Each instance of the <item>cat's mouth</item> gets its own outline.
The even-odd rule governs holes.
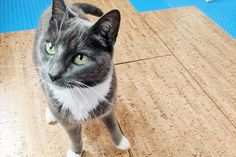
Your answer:
[[[71,81],[57,81],[53,82],[51,81],[50,83],[55,86],[61,88],[72,88],[76,87],[83,88],[88,88],[89,86],[85,84],[80,83]]]
[[[82,88],[89,88],[94,86],[98,84],[94,81],[82,81],[78,82],[74,81],[65,81],[66,86],[69,88],[77,87]]]
[[[63,82],[62,82],[54,81],[56,82],[48,81],[49,84],[55,87],[60,88],[68,88],[70,87]]]
[[[83,88],[89,88],[97,85],[98,84],[94,81],[76,81],[66,80],[60,79],[53,81],[50,79],[47,80],[47,81],[49,85],[51,85],[58,88],[72,88],[76,87]]]
[[[72,88],[76,85],[72,83],[73,82],[65,81],[62,77],[57,79],[52,79],[52,78],[49,74],[46,80],[47,84],[51,86],[53,86],[60,89],[61,88]]]
[[[75,86],[72,84],[67,82],[62,80],[62,79],[54,81],[50,80],[52,79],[47,79],[46,81],[49,86],[52,86],[60,89],[63,88],[72,88]]]

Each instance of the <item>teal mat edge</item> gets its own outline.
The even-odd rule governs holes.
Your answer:
[[[194,6],[198,8],[200,10],[207,16],[211,19],[226,32],[234,38],[236,39],[236,0],[216,0],[210,3],[208,3],[203,0],[130,0],[131,4],[134,6],[138,13],[139,12],[145,12],[149,11],[162,10],[166,9],[183,7],[190,6]]]

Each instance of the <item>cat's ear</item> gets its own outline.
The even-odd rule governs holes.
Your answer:
[[[120,23],[121,15],[120,17],[120,12],[117,10],[113,10],[107,13],[98,20],[91,28],[93,33],[100,36],[105,40],[113,45],[115,43],[116,39],[116,38],[118,34]]]
[[[74,15],[73,14],[69,9],[68,11],[68,9],[64,1],[65,0],[53,0],[52,9],[52,19],[53,21],[57,21],[57,23],[60,23],[61,22],[63,18],[68,18]]]

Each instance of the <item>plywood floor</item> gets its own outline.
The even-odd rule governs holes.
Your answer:
[[[100,6],[105,12],[113,8],[118,8],[122,14],[122,20],[121,29],[116,47],[116,54],[115,59],[119,85],[117,106],[116,111],[118,116],[118,120],[123,131],[129,138],[132,144],[132,149],[126,152],[118,151],[112,144],[107,132],[102,124],[97,121],[91,122],[84,126],[85,156],[102,157],[211,157],[236,157],[236,41],[224,32],[197,9],[193,7],[166,10],[139,14],[135,10],[127,0],[87,0],[87,2]],[[64,157],[69,144],[69,140],[60,125],[47,125],[44,119],[45,105],[45,99],[35,77],[35,73],[31,66],[31,55],[34,30],[24,32],[10,33],[0,35],[0,157]]]

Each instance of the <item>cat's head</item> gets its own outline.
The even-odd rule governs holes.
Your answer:
[[[95,23],[90,22],[80,18],[66,6],[63,0],[54,0],[52,7],[52,16],[49,22],[47,31],[41,36],[43,37],[40,43],[40,52],[41,72],[42,70],[44,80],[61,87],[66,87],[78,85],[77,82],[81,82],[90,86],[100,83],[106,79],[113,67],[113,47],[115,43],[119,28],[120,22],[120,14],[118,10],[112,10],[103,16]]]

